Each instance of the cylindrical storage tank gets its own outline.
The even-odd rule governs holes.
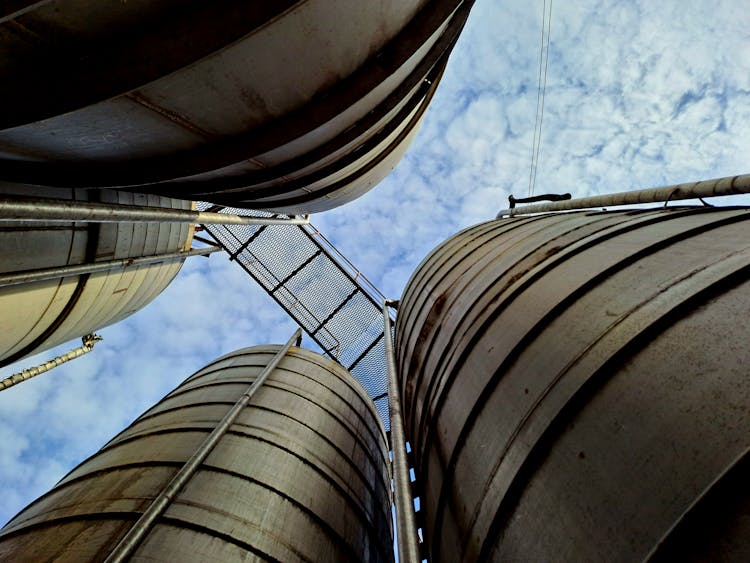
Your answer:
[[[292,347],[156,522],[132,556],[133,561],[243,561],[260,559],[282,561],[393,561],[393,551],[385,432],[371,400],[356,380],[338,364],[315,353]],[[247,348],[222,357],[194,374],[95,454],[68,474],[55,487],[12,519],[0,532],[0,561],[96,561],[106,558],[113,548],[228,412],[282,347],[270,345]]]
[[[415,456],[431,561],[616,561],[705,559],[747,561],[750,556],[750,496],[747,483],[750,436],[750,209],[708,207],[557,214],[493,221],[468,228],[442,244],[425,259],[407,285],[397,317],[397,354],[407,430]]]
[[[84,335],[121,320],[145,306],[166,288],[179,271],[184,258],[145,265],[135,265],[103,272],[72,276],[12,285],[0,285],[0,366],[10,364],[22,358]],[[187,248],[191,245],[193,229],[192,225],[172,223],[63,223],[16,221],[4,223],[0,230],[0,274],[9,274],[93,263],[174,253]],[[37,188],[32,191],[35,196],[183,209],[190,209],[191,202],[152,195],[141,195],[115,191],[55,190]],[[13,195],[13,190],[0,186],[0,195]]]
[[[246,207],[299,213],[327,210],[362,195],[389,172],[404,153],[421,120],[469,12],[473,0],[321,0],[262,2],[157,0],[104,3],[87,0],[56,0],[49,2],[17,3],[0,13],[0,50],[9,54],[0,58],[0,106],[14,109],[0,116],[0,181],[55,187],[115,188]]]

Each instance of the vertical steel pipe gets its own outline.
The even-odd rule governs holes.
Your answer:
[[[385,351],[387,372],[391,441],[391,448],[393,457],[394,503],[396,510],[397,542],[398,546],[399,561],[406,563],[416,563],[420,561],[417,529],[407,459],[400,394],[397,380],[395,359],[392,340],[391,325],[388,307],[398,303],[390,300],[385,300],[383,306]]]
[[[125,562],[144,539],[161,514],[168,508],[174,498],[185,485],[231,426],[253,396],[280,362],[297,339],[301,337],[301,330],[299,327],[287,342],[243,394],[191,457],[168,484],[165,488],[153,501],[109,555],[105,561],[108,563]]]

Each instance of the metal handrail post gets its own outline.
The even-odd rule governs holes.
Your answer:
[[[393,455],[394,503],[396,508],[396,520],[399,561],[405,563],[416,563],[420,562],[417,528],[407,458],[400,393],[398,385],[391,331],[391,323],[388,307],[398,303],[390,300],[385,300],[383,305],[384,327],[384,335],[388,390],[390,420],[391,448]]]

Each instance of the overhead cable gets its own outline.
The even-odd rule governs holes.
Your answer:
[[[538,79],[537,100],[531,158],[529,179],[528,196],[532,196],[534,191],[537,172],[541,141],[541,137],[546,89],[551,27],[552,0],[549,0],[549,8],[546,0],[544,0],[540,46],[539,71]],[[545,29],[546,31],[546,45],[545,42]]]

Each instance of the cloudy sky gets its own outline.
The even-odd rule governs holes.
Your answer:
[[[553,5],[545,108],[535,193],[568,192],[581,196],[747,173],[750,141],[750,17],[744,1],[582,1]],[[371,193],[342,208],[312,217],[313,223],[389,297],[398,298],[409,276],[428,251],[461,228],[493,217],[498,209],[507,207],[507,196],[527,194],[536,105],[543,2],[478,0],[414,145],[396,170]],[[181,381],[213,358],[246,345],[286,341],[296,326],[238,267],[221,255],[190,259],[172,285],[151,305],[121,324],[100,330],[105,339],[87,356],[0,394],[0,524],[4,522]],[[78,345],[76,341],[0,371],[0,377],[33,365]]]

